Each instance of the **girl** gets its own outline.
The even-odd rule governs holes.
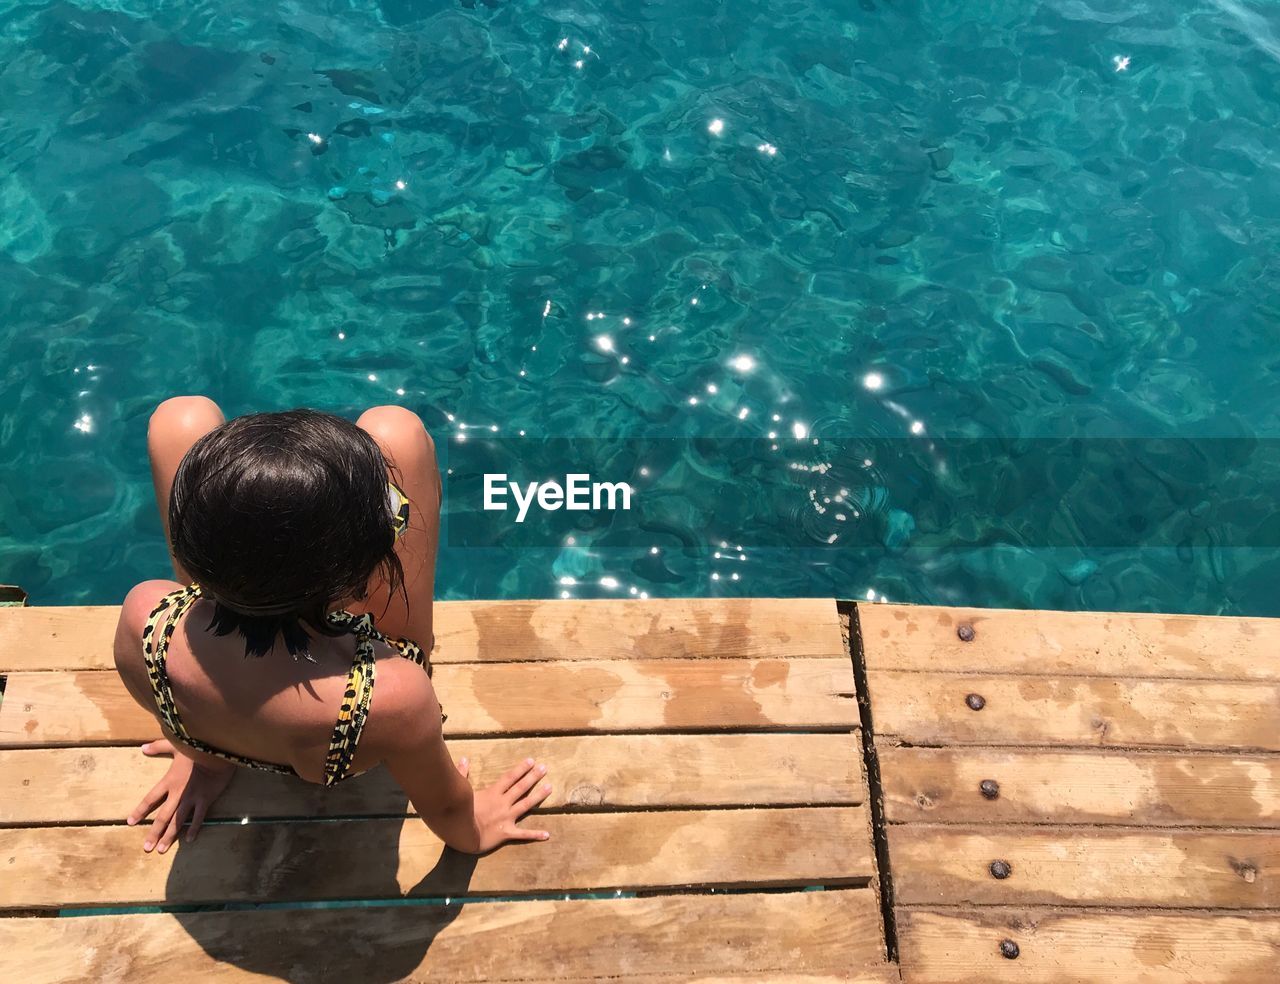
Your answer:
[[[169,771],[127,818],[131,826],[156,813],[142,848],[166,852],[186,822],[193,841],[208,810],[240,767],[270,770],[328,786],[383,763],[432,831],[456,850],[480,854],[511,840],[547,840],[548,832],[521,828],[517,821],[547,798],[546,767],[527,758],[486,789],[472,791],[466,758],[454,766],[441,736],[443,715],[431,682],[432,607],[441,489],[433,442],[416,414],[394,405],[370,409],[355,423],[310,410],[250,415],[227,422],[216,404],[202,397],[180,397],[162,403],[151,418],[148,445],[155,491],[178,582],[146,581],[133,588],[124,601],[115,641],[115,664],[133,698],[158,719],[164,738],[142,746],[147,755],[173,755]]]

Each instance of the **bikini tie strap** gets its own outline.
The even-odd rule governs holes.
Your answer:
[[[149,615],[142,634],[144,660],[152,693],[163,724],[180,739],[190,742],[190,737],[178,715],[167,672],[166,661],[169,645],[181,617],[201,596],[200,586],[194,583],[187,587],[165,595]]]
[[[348,677],[337,720],[334,727],[326,756],[324,771],[324,784],[331,787],[348,776],[371,703],[376,667],[373,640],[375,633],[369,613],[357,617],[345,612],[335,612],[329,616],[331,623],[348,628],[356,634],[356,652]]]

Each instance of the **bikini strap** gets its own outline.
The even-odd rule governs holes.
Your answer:
[[[414,641],[407,639],[393,639],[388,641],[397,650],[402,657],[410,660],[425,669],[429,678],[432,676],[432,666],[424,649]]]
[[[367,613],[358,617],[346,612],[334,612],[329,617],[332,624],[348,629],[356,635],[356,651],[325,760],[324,779],[325,786],[331,786],[347,778],[371,704],[376,666],[374,639],[380,635],[373,627],[371,616]]]
[[[366,631],[371,639],[381,642],[396,650],[399,655],[424,668],[430,677],[432,673],[432,667],[427,654],[420,645],[409,639],[396,638],[390,637],[375,628],[370,612],[359,616],[344,610],[329,613],[328,618],[330,624],[353,632]]]
[[[178,716],[166,665],[169,644],[180,619],[202,595],[199,585],[194,584],[164,596],[149,616],[143,630],[143,655],[152,691],[163,725],[184,744],[200,752],[223,759],[237,765],[288,775],[297,775],[292,768],[273,763],[262,762],[225,752],[191,736]]]
[[[434,671],[428,653],[413,640],[389,637],[375,628],[371,613],[365,613],[359,616],[344,610],[330,612],[327,618],[331,625],[351,631],[357,635],[357,664],[359,660],[360,639],[368,640],[369,672],[367,676],[370,695],[364,702],[364,713],[367,714],[373,679],[373,641],[381,642],[396,650],[400,656],[413,662],[424,669],[430,679]],[[351,699],[352,685],[349,679],[344,705]],[[352,756],[359,734],[358,728],[355,739],[349,739]],[[331,745],[331,754],[338,739],[338,728],[335,728],[334,741]],[[442,710],[441,717],[442,724],[448,720],[448,716]],[[353,664],[352,681],[355,677],[356,668]],[[358,725],[363,728],[363,716]],[[339,781],[345,773],[333,781]],[[343,723],[340,717],[339,726]]]
[[[142,633],[144,661],[153,696],[163,724],[177,737],[190,744],[191,739],[178,715],[166,667],[166,661],[169,645],[181,617],[201,595],[199,584],[194,584],[165,595],[149,615]]]

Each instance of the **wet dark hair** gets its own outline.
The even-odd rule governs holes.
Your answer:
[[[317,411],[302,409],[284,412],[253,414],[233,419],[200,438],[181,461],[174,480],[169,509],[169,531],[174,556],[216,604],[210,628],[220,636],[238,632],[246,639],[246,655],[263,656],[281,636],[291,655],[308,655],[308,628],[321,635],[341,635],[325,618],[334,605],[345,598],[363,598],[370,577],[381,569],[393,590],[403,585],[403,572],[397,556],[388,491],[388,464],[371,435],[347,420]]]

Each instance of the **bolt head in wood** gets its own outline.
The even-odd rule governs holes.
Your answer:
[[[999,782],[989,779],[981,781],[979,788],[981,795],[988,800],[995,800],[999,798],[1000,792]]]
[[[969,693],[965,699],[966,704],[971,710],[978,711],[983,709],[985,705],[985,698],[976,693]]]
[[[995,860],[990,864],[989,869],[992,876],[1000,881],[1006,879],[1012,874],[1012,867],[1007,861],[1001,860]]]
[[[1017,943],[1012,940],[1006,939],[1001,941],[999,948],[1002,956],[1007,959],[1017,959],[1020,954],[1020,949]]]
[[[963,623],[957,627],[957,634],[960,640],[967,643],[972,641],[975,637],[975,631],[972,625],[967,623]]]

